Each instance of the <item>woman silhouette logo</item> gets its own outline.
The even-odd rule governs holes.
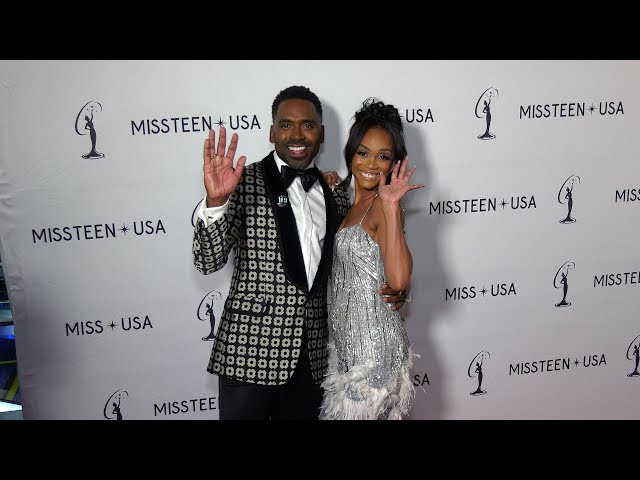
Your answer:
[[[640,358],[640,336],[637,336],[631,343],[628,347],[626,357],[628,360],[632,360],[631,356],[633,356],[635,367],[633,371],[626,376],[633,377],[640,376],[638,370]]]
[[[76,119],[75,126],[76,133],[79,135],[87,135],[87,131],[89,133],[91,141],[91,152],[81,156],[86,159],[96,159],[103,158],[106,156],[96,150],[97,134],[94,124],[94,113],[103,111],[100,102],[90,101],[82,107]]]
[[[123,420],[121,400],[124,398],[128,398],[128,392],[123,390],[118,390],[111,395],[105,404],[104,409],[104,418],[112,420]]]
[[[478,139],[485,140],[495,139],[497,137],[490,133],[491,117],[491,98],[497,98],[498,94],[498,90],[490,86],[479,98],[475,108],[475,114],[477,118],[481,118],[484,116],[486,123],[486,127],[485,132],[477,137]],[[484,115],[480,115],[479,110],[482,105],[481,113]]]
[[[221,293],[215,290],[213,290],[205,295],[203,299],[202,299],[198,308],[197,315],[199,320],[204,321],[209,320],[210,326],[210,331],[208,335],[202,338],[203,341],[212,341],[216,338],[215,331],[216,319],[213,307],[215,301],[221,299]]]
[[[485,360],[490,358],[490,353],[483,350],[474,357],[468,368],[468,376],[472,378],[477,376],[478,380],[478,385],[475,391],[471,392],[470,395],[475,396],[487,394],[486,390],[481,389],[483,378],[483,363]]]
[[[575,183],[580,184],[580,177],[576,175],[572,175],[564,182],[558,194],[558,202],[562,204],[567,203],[568,209],[567,216],[558,222],[565,224],[575,223],[577,221],[571,217],[571,214],[573,206],[573,192]]]
[[[556,307],[566,307],[572,304],[566,300],[568,291],[569,284],[568,279],[568,274],[569,270],[575,269],[575,262],[569,261],[564,263],[557,272],[554,278],[553,284],[556,289],[563,288],[563,297],[560,302],[555,304]]]

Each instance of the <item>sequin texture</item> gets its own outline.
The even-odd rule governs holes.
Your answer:
[[[409,373],[412,363],[412,355],[401,315],[382,300],[377,291],[384,282],[384,267],[379,247],[359,223],[342,229],[335,235],[333,264],[329,284],[329,296],[328,301],[330,334],[328,375],[323,383],[325,391],[321,417],[327,419],[398,419],[409,411],[415,391]]]

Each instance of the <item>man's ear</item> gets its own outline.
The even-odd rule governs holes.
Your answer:
[[[275,137],[273,125],[270,126],[270,130],[269,139],[270,143],[274,144],[275,142]]]
[[[321,125],[320,142],[321,143],[325,142],[324,141],[324,125]]]

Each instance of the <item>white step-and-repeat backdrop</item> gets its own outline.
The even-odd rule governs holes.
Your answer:
[[[326,139],[318,158],[319,168],[347,174],[341,154],[352,115],[370,95],[396,105],[404,118],[411,161],[418,166],[414,179],[428,187],[411,193],[406,203],[408,241],[413,254],[412,301],[403,310],[414,350],[420,355],[413,372],[417,393],[411,419],[639,418],[640,260],[638,245],[640,210],[640,61],[1,61],[0,244],[14,315],[23,410],[26,419],[218,419],[217,378],[205,371],[212,345],[208,338],[217,325],[229,285],[232,263],[216,274],[202,277],[191,263],[193,213],[204,195],[201,152],[208,129],[223,125],[240,136],[239,153],[257,162],[270,150],[271,103],[278,92],[291,84],[310,87],[323,102]]]

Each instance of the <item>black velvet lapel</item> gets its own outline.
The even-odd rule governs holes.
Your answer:
[[[331,267],[333,256],[333,252],[334,236],[338,226],[337,218],[337,206],[331,189],[329,188],[321,174],[318,174],[318,181],[323,189],[325,201],[326,215],[326,230],[324,239],[322,255],[310,294],[312,294],[326,282]]]
[[[292,210],[288,195],[283,183],[272,152],[261,161],[266,188],[275,216],[278,233],[277,236],[284,266],[285,274],[289,280],[301,290],[308,294],[308,285],[305,266],[300,244],[295,217]]]

